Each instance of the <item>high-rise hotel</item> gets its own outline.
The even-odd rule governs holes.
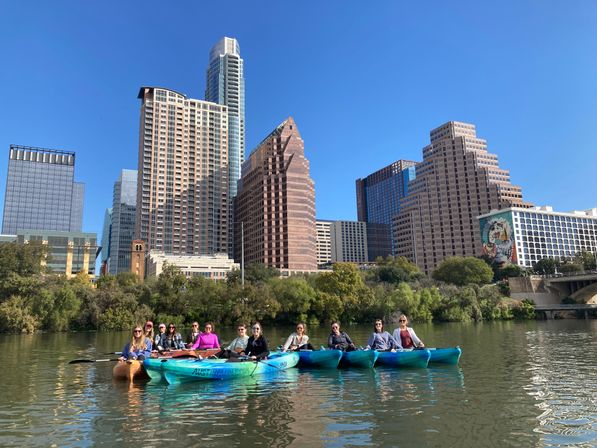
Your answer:
[[[497,155],[488,152],[486,141],[477,137],[475,126],[471,124],[451,121],[431,131],[431,144],[423,148],[423,161],[416,165],[416,178],[409,183],[407,196],[401,201],[401,209],[394,219],[394,243],[397,255],[407,257],[426,272],[431,272],[448,256],[476,256],[482,252],[482,244],[478,229],[477,217],[493,210],[514,206],[527,208],[532,205],[523,202],[521,188],[511,184],[509,172],[499,167]]]
[[[277,268],[284,273],[303,271],[313,271],[317,269],[317,257],[314,183],[310,176],[309,163],[304,154],[304,144],[294,120],[290,117],[273,130],[258,146],[244,163],[235,204],[235,260],[240,261],[243,245],[245,263],[260,263]],[[244,246],[241,242],[241,225],[244,229]]]
[[[179,92],[159,87],[142,87],[138,96],[141,100],[141,110],[135,231],[135,238],[146,242],[145,250],[155,250],[170,254],[202,255],[228,252],[229,210],[228,110],[227,106],[189,98]]]

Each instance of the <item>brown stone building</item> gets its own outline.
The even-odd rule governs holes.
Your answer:
[[[509,171],[499,168],[497,155],[488,152],[486,140],[477,138],[475,125],[459,122],[449,122],[431,131],[431,144],[423,148],[423,161],[416,165],[416,178],[409,183],[408,194],[402,201],[400,213],[393,218],[393,230],[396,255],[405,256],[426,272],[431,272],[448,256],[475,256],[481,254],[481,241],[477,217],[492,210],[511,206],[528,207],[532,205],[523,202],[521,188],[510,184]]]
[[[293,119],[289,117],[263,140],[244,163],[235,201],[235,261],[241,263],[241,222],[244,228],[244,263],[260,263],[277,268],[285,272],[317,270],[315,203],[314,183],[310,176],[309,163],[304,154],[304,143]]]

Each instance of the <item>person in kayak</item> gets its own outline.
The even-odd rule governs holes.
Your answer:
[[[202,350],[207,349],[211,349],[220,348],[219,341],[217,335],[213,332],[214,326],[212,322],[207,322],[204,327],[204,332],[200,333],[195,342],[191,347],[192,350],[198,349]]]
[[[196,341],[200,334],[199,326],[199,322],[193,322],[191,331],[187,336],[187,345],[186,343],[187,348],[191,348]]]
[[[337,322],[332,322],[331,327],[331,332],[328,338],[328,348],[333,349],[339,349],[345,351],[352,351],[357,349],[350,338],[347,333],[340,331],[340,324]]]
[[[150,338],[145,337],[143,328],[140,326],[136,326],[133,330],[131,340],[123,347],[121,360],[142,360],[150,357],[152,348],[152,342]]]
[[[382,351],[396,351],[397,344],[393,336],[383,329],[383,322],[380,318],[374,321],[374,330],[368,340],[366,350],[368,349]]]
[[[269,351],[268,344],[266,339],[263,335],[261,326],[259,322],[255,322],[252,327],[252,335],[248,338],[247,345],[244,351],[241,352],[241,355],[245,355],[254,360],[261,359],[265,359],[269,355]]]
[[[237,332],[238,336],[226,347],[219,352],[215,354],[216,357],[229,359],[230,358],[235,358],[239,357],[241,352],[242,352],[246,349],[249,337],[246,334],[246,328],[244,324],[239,324],[237,327]]]
[[[154,339],[154,333],[153,322],[148,320],[145,324],[144,329],[145,337],[149,338],[152,342]]]
[[[314,350],[313,346],[309,342],[309,337],[305,334],[306,330],[306,325],[303,323],[298,323],[296,327],[296,332],[291,333],[291,334],[287,339],[284,345],[283,344],[282,352],[290,351],[303,350]]]
[[[170,323],[168,326],[168,331],[163,339],[162,338],[163,344],[163,350],[176,350],[185,349],[185,345],[183,340],[180,334],[176,331],[176,327],[174,323]]]
[[[164,340],[166,336],[166,326],[164,323],[160,323],[158,327],[158,332],[155,336],[153,343],[153,346],[155,350],[159,351],[163,351],[164,349]]]
[[[397,349],[423,348],[425,347],[424,343],[418,338],[415,332],[411,327],[407,327],[408,320],[405,314],[401,314],[399,318],[399,328],[395,329],[393,333],[393,337],[397,344]]]

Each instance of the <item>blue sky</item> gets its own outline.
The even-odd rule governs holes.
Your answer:
[[[505,168],[510,170],[513,182],[522,187],[524,199],[562,211],[597,207],[597,135],[597,1],[419,1],[351,2],[347,1],[255,2],[143,1],[0,1],[0,200],[2,204],[10,143],[77,151],[76,179],[86,184],[84,230],[101,233],[105,208],[111,206],[113,184],[122,168],[136,169],[139,117],[138,89],[144,85],[159,85],[186,93],[189,97],[203,99],[208,53],[212,45],[224,35],[238,38],[245,63],[246,93],[246,138],[248,151],[290,114],[294,117],[304,140],[316,189],[317,218],[330,219],[356,219],[355,180],[400,158],[419,160],[431,129],[449,120],[472,122]]]

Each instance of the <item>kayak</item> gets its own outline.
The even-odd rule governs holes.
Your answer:
[[[113,371],[113,378],[116,380],[120,380],[132,382],[135,380],[150,379],[141,361],[135,360],[129,360],[127,361],[120,361],[114,366]]]
[[[342,353],[342,357],[340,361],[340,367],[351,367],[372,368],[376,361],[378,356],[378,352],[374,350],[355,350],[353,351],[346,351]]]
[[[196,360],[205,359],[216,354],[220,349],[207,349],[205,350],[181,350],[170,352],[164,352],[163,355],[145,359],[143,363],[145,370],[153,382],[158,382],[166,380],[163,374],[163,369],[162,367],[165,362],[169,362],[187,360]]]
[[[224,359],[188,360],[172,360],[162,363],[162,372],[168,383],[173,384],[184,382],[202,380],[230,379],[269,373],[275,373],[296,366],[300,356],[295,352],[288,353],[273,353],[267,359],[258,361],[247,360],[239,361],[232,361]]]
[[[377,360],[378,364],[397,367],[418,367],[422,368],[427,367],[430,357],[430,350],[426,349],[420,350],[405,350],[393,352],[384,351],[380,352]]]
[[[444,348],[432,348],[428,349],[430,352],[430,363],[441,363],[453,365],[457,365],[462,352],[461,348],[457,346],[458,347]]]
[[[301,367],[326,368],[337,368],[342,356],[342,351],[337,349],[330,350],[300,350],[296,352],[299,356],[299,361],[298,366]]]

